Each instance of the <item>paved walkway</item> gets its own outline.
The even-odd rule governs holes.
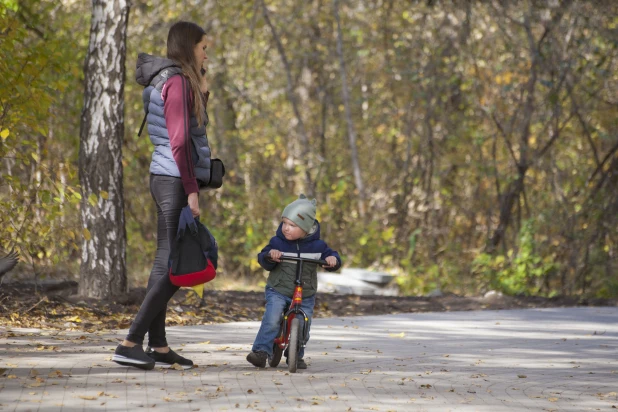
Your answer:
[[[309,369],[290,375],[285,367],[256,369],[244,360],[259,326],[257,322],[169,328],[169,342],[200,366],[187,371],[157,369],[146,372],[117,365],[110,361],[113,350],[125,332],[99,334],[0,328],[0,411],[209,411],[230,410],[393,411],[615,411],[618,406],[618,307],[433,313],[318,319],[314,323],[307,355]]]

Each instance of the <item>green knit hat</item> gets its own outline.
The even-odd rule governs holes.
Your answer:
[[[282,218],[286,218],[292,221],[304,231],[309,234],[314,224],[316,216],[316,199],[308,200],[304,194],[300,194],[299,198],[285,207],[282,214]]]

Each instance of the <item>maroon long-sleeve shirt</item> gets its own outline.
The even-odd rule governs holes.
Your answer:
[[[161,96],[164,102],[164,115],[168,132],[172,154],[179,170],[181,180],[186,194],[196,193],[199,192],[199,186],[195,175],[194,166],[192,158],[192,143],[190,131],[191,124],[190,121],[193,110],[193,101],[192,92],[188,80],[182,75],[176,75],[167,80],[163,88]],[[208,102],[209,92],[205,92],[204,97],[205,104]]]

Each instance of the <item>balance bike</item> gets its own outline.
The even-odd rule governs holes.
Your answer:
[[[326,266],[328,265],[327,261],[300,257],[280,256],[281,261],[297,262],[296,270],[295,289],[292,297],[292,301],[287,310],[282,313],[282,318],[279,332],[273,343],[273,356],[269,360],[269,365],[274,368],[279,364],[284,351],[288,348],[288,366],[289,372],[294,373],[297,371],[297,364],[300,348],[305,347],[308,339],[309,325],[309,319],[305,312],[301,309],[303,284],[301,279],[303,263],[311,263]],[[304,322],[302,328],[298,314],[304,318]]]

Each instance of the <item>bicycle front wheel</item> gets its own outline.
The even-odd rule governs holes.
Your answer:
[[[296,317],[291,321],[290,334],[290,338],[288,350],[288,368],[290,373],[295,373],[297,370],[297,364],[299,351],[300,347],[299,343],[300,335],[300,320]]]

